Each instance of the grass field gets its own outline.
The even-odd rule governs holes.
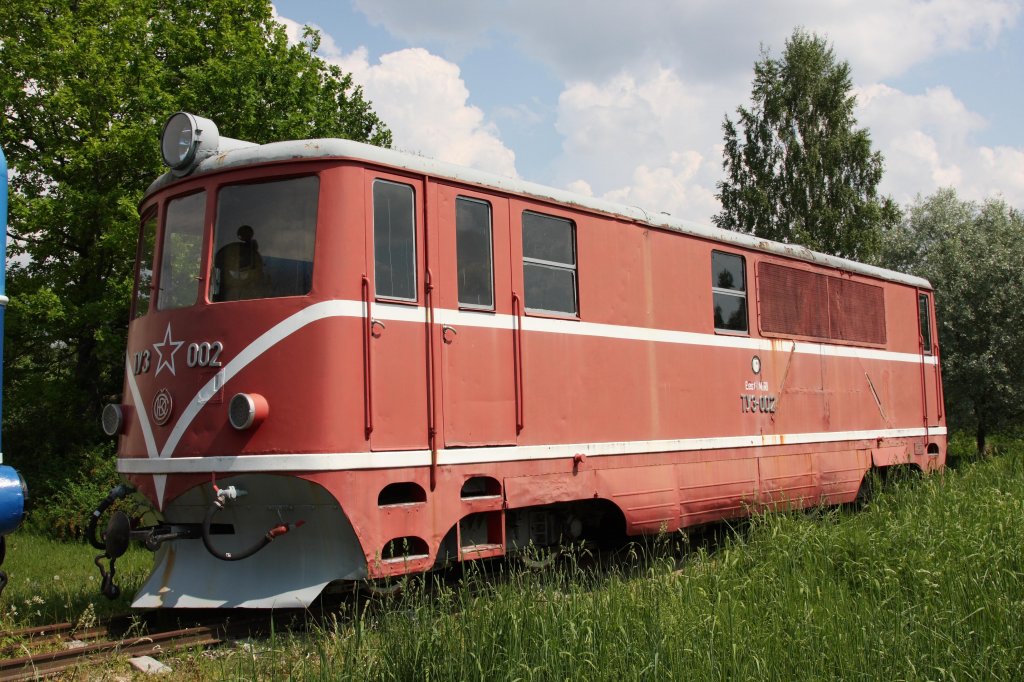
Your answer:
[[[571,556],[552,569],[536,572],[515,569],[511,562],[472,566],[457,583],[428,590],[414,580],[401,596],[348,608],[317,633],[298,635],[281,634],[266,642],[168,661],[182,678],[234,679],[557,680],[719,680],[766,679],[791,680],[1021,680],[1024,674],[1024,445],[1017,441],[998,456],[923,479],[892,483],[861,511],[837,509],[763,515],[735,529],[722,528],[716,542],[678,548],[686,542],[680,534],[633,546],[631,557],[596,570],[584,553]],[[89,548],[47,545],[27,536],[11,544],[7,566],[13,580],[0,602],[5,626],[38,622],[39,614],[56,613],[75,619],[77,610],[100,609]],[[145,556],[132,555],[125,565],[125,588],[142,579]],[[64,564],[88,567],[54,579]],[[27,604],[37,595],[44,604]]]

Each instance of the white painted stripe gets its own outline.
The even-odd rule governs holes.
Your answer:
[[[135,406],[135,412],[138,414],[143,436],[147,451],[147,456],[152,458],[157,456],[158,450],[149,420],[146,408],[142,401],[141,396],[135,378],[130,353],[126,360],[126,374],[130,392]]]
[[[771,340],[732,335],[720,335],[652,328],[584,322],[580,321],[527,316],[523,318],[523,331],[615,339],[738,349],[765,352],[771,352],[779,342]],[[786,352],[795,345],[795,353],[836,357],[913,363],[936,364],[936,358],[915,353],[905,353],[872,348],[826,344],[800,341],[782,340]],[[435,321],[440,324],[512,330],[514,321],[511,315],[443,309],[435,311]],[[425,312],[417,316],[387,317],[391,310],[391,305],[379,314],[374,307],[374,317],[407,321],[425,321]]]
[[[455,465],[566,458],[581,454],[591,457],[628,455],[822,443],[836,443],[884,438],[910,438],[928,435],[946,436],[946,427],[915,428],[774,435],[755,435],[669,440],[489,447],[444,449],[438,452],[438,464]],[[430,466],[430,450],[408,450],[403,451],[219,456],[149,459],[143,458],[123,458],[118,460],[118,472],[131,474],[176,473],[226,473],[289,471],[335,471]]]
[[[179,416],[166,442],[158,454],[140,397],[129,364],[126,369],[129,382],[143,429],[149,457],[169,458],[193,420],[213,395],[250,363],[278,343],[309,324],[332,317],[366,318],[366,306],[362,301],[331,300],[313,304],[280,322],[248,345],[201,388]],[[772,342],[768,340],[731,336],[534,317],[524,317],[523,324],[524,331],[619,339],[768,351],[772,350]],[[789,341],[795,348],[795,352],[828,356],[921,363],[921,355],[862,348]],[[514,319],[509,315],[442,309],[435,311],[435,323],[487,328],[512,329]],[[375,319],[403,322],[426,322],[428,312],[423,307],[390,303],[374,303],[371,313]],[[935,358],[924,357],[925,364],[934,364]]]

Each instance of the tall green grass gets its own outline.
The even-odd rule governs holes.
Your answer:
[[[672,551],[673,537],[639,546],[635,557],[610,569],[593,567],[578,554],[556,569],[537,573],[497,564],[470,568],[459,584],[426,590],[415,580],[402,596],[342,614],[333,625],[307,640],[281,638],[264,653],[246,652],[243,662],[229,657],[219,662],[216,675],[271,678],[425,680],[746,680],[1024,680],[1024,447],[1017,443],[1002,456],[926,478],[893,483],[859,512],[839,509],[760,515],[738,532],[727,533],[720,544],[692,549],[680,558]],[[502,575],[485,576],[488,566]]]
[[[410,581],[401,595],[348,604],[313,633],[279,633],[266,641],[168,660],[177,675],[193,679],[456,680],[1024,680],[1024,442],[1004,445],[1001,456],[962,464],[941,474],[891,483],[861,510],[833,509],[761,515],[733,529],[721,527],[715,540],[690,543],[681,535],[653,538],[632,546],[619,562],[595,562],[584,550],[573,553],[553,568],[537,571],[517,568],[513,561],[468,564],[461,579],[445,583],[436,577]],[[65,545],[41,548],[34,578],[20,562],[31,560],[17,541],[8,556],[13,581],[0,602],[0,610],[21,605],[42,583],[84,581],[78,592],[47,588],[67,620],[92,607],[97,582],[90,583],[92,550],[78,545],[74,574],[55,582]],[[149,554],[141,553],[124,564],[127,587],[141,580]]]
[[[1,569],[9,574],[9,582],[0,599],[0,634],[17,628],[61,622],[80,622],[86,626],[112,614],[127,612],[133,594],[141,585],[152,563],[152,554],[134,547],[116,563],[115,583],[122,588],[122,597],[112,601],[100,595],[100,573],[92,560],[101,552],[82,542],[62,542],[21,530],[7,536],[7,558]]]

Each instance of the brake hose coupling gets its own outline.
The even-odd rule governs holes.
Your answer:
[[[305,524],[305,520],[300,520],[294,523],[283,523],[276,526],[268,531],[265,536],[269,542],[278,537],[285,534],[291,530],[300,527]]]
[[[216,496],[215,504],[222,509],[229,502],[247,494],[245,490],[238,488],[234,485],[221,488],[215,485],[213,486]]]

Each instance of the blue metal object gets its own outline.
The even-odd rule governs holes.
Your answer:
[[[24,518],[27,488],[22,477],[13,468],[0,464],[0,563],[2,564],[6,554],[6,535],[16,529]],[[6,245],[8,198],[7,160],[0,148],[0,420],[2,420],[2,373],[4,314],[8,300],[5,289],[6,271]],[[0,569],[0,593],[8,582],[7,574]],[[0,463],[4,460],[0,446]]]
[[[6,243],[8,204],[8,197],[7,160],[1,148],[0,151],[0,257],[0,297],[0,421],[2,421],[2,399],[3,373],[2,369],[4,326],[4,317],[8,299],[6,295]],[[3,462],[2,440],[0,440],[0,463]]]
[[[27,490],[23,480],[19,473],[10,466],[0,465],[0,537],[15,530],[20,524],[24,516]]]
[[[16,529],[24,517],[27,489],[23,479],[18,472],[9,466],[0,464],[0,538]],[[7,162],[2,150],[0,150],[0,360],[3,355],[3,337],[4,313],[8,299],[5,294],[6,262],[6,244],[8,197]],[[2,362],[0,362],[0,419],[2,416]],[[0,447],[0,463],[2,463],[2,447]]]

